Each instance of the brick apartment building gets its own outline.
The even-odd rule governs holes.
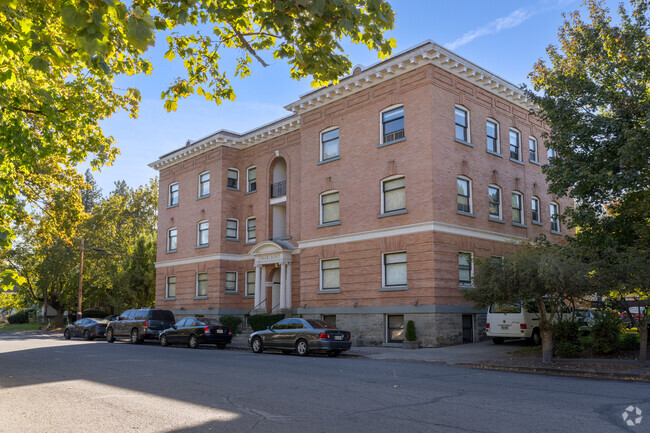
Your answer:
[[[558,241],[567,232],[556,217],[572,202],[549,195],[541,167],[549,158],[540,138],[545,126],[529,113],[530,103],[517,87],[430,41],[365,69],[358,67],[338,84],[310,92],[286,107],[292,115],[242,134],[222,130],[165,155],[150,165],[160,173],[156,306],[173,310],[179,316],[198,314],[213,317],[274,311],[309,318],[323,318],[351,331],[355,345],[372,345],[401,342],[406,321],[414,320],[421,345],[435,346],[480,340],[486,317],[463,299],[463,291],[470,288],[475,258],[508,255],[515,247],[512,243],[543,234]]]

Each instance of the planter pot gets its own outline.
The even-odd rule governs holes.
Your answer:
[[[405,341],[407,340],[403,341],[402,346],[403,349],[417,349],[419,348],[418,343],[417,341]]]

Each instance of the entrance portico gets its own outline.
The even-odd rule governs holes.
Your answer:
[[[279,299],[272,299],[271,312],[278,307],[280,312],[286,312],[291,310],[291,289],[292,251],[294,248],[290,243],[283,241],[279,241],[266,240],[258,244],[251,249],[250,254],[254,257],[255,263],[255,284],[254,313],[263,313],[268,312],[267,308],[266,297],[267,278],[269,267],[275,268],[279,267],[280,277],[280,282]]]

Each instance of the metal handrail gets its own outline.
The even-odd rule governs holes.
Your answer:
[[[278,306],[279,308],[280,303],[276,304],[272,309],[271,312],[273,312]]]
[[[253,311],[258,307],[264,303],[266,303],[266,299],[265,299],[261,301],[250,310],[249,309],[248,313],[245,315],[250,316],[250,313]]]
[[[270,186],[271,191],[270,192],[271,198],[275,198],[279,197],[286,196],[286,181],[287,180],[275,183]]]

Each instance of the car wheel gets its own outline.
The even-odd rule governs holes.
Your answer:
[[[163,335],[160,336],[160,345],[163,346],[168,346],[168,340],[167,336],[163,334]]]
[[[297,352],[299,356],[304,356],[308,355],[309,351],[309,347],[307,341],[303,339],[301,339],[296,342],[296,352]]]
[[[106,341],[109,343],[113,343],[115,340],[114,333],[112,328],[108,328],[106,334]]]
[[[541,338],[539,329],[534,329],[533,332],[532,336],[530,337],[529,342],[530,344],[536,346],[541,344]]]
[[[218,343],[220,344],[216,344],[217,349],[222,350],[224,350],[226,348],[226,344],[222,343]]]
[[[199,343],[198,338],[196,335],[192,334],[190,337],[189,342],[189,347],[195,349],[199,347]]]
[[[264,350],[263,343],[261,339],[262,338],[256,337],[252,340],[251,345],[252,349],[254,353],[262,353]]]
[[[142,339],[140,339],[139,334],[139,332],[137,328],[133,328],[130,335],[130,342],[133,344],[137,344],[142,343]]]
[[[341,352],[337,350],[330,350],[326,352],[329,357],[337,357],[339,356]]]
[[[492,340],[494,344],[503,344],[504,342],[504,338],[500,337],[493,337]]]
[[[87,341],[90,341],[91,339],[90,332],[87,330],[85,330],[83,334],[83,339]]]
[[[69,340],[71,338],[71,334],[69,330],[67,328],[64,332],[64,338]]]

